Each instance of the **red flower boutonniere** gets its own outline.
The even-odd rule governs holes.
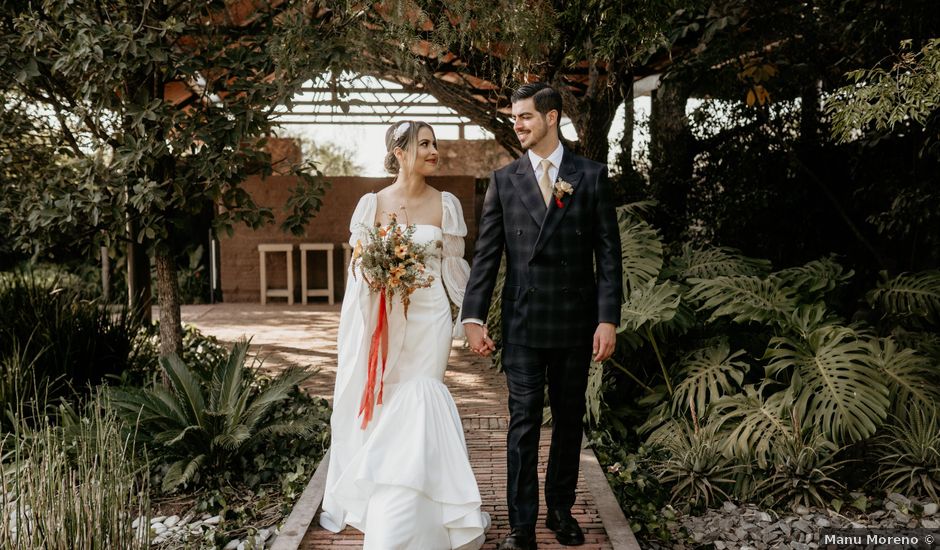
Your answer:
[[[559,178],[553,185],[553,190],[556,206],[559,208],[563,208],[565,204],[561,201],[565,195],[573,195],[573,188],[571,184]]]

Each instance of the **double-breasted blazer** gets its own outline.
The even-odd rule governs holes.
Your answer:
[[[574,192],[562,197],[560,207],[553,196],[546,208],[527,153],[493,173],[485,197],[473,262],[463,304],[462,319],[486,319],[504,250],[508,263],[502,297],[503,341],[535,348],[547,348],[591,345],[594,332],[599,322],[619,324],[622,298],[621,246],[615,210],[610,197],[606,166],[576,155],[565,147],[557,178],[570,184]]]

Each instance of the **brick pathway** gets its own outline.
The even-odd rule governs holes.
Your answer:
[[[245,334],[253,335],[253,349],[266,356],[267,368],[277,369],[291,363],[311,365],[322,370],[305,387],[314,394],[330,399],[335,375],[336,333],[340,306],[281,306],[251,307],[241,303],[215,306],[186,306],[182,320],[196,325],[202,330],[229,342]],[[507,505],[505,501],[506,466],[507,392],[504,377],[489,366],[489,361],[477,357],[467,350],[454,347],[445,381],[454,397],[462,418],[472,466],[480,487],[484,510],[491,514],[493,523],[483,550],[494,550],[497,542],[509,532]],[[588,490],[582,474],[573,513],[585,531],[586,544],[577,548],[592,550],[612,548],[596,509],[594,498]],[[319,527],[315,517],[300,547],[305,550],[348,550],[361,547],[362,534],[351,527],[336,535]],[[544,527],[544,499],[539,507],[542,514],[537,531],[539,549],[545,550],[569,548],[557,543],[553,534]],[[544,473],[551,430],[546,428],[542,432],[540,452],[540,480],[544,481]]]

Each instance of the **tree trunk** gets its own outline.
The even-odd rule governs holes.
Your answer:
[[[687,201],[691,186],[692,168],[691,143],[692,139],[688,119],[685,112],[688,94],[681,82],[666,78],[652,94],[650,125],[650,158],[651,164],[650,179],[651,195],[660,202],[659,215],[655,221],[667,241],[679,239],[687,227]]]
[[[608,136],[617,108],[622,100],[619,88],[608,85],[598,85],[594,90],[590,90],[582,96],[577,97],[567,91],[564,83],[555,83],[555,88],[561,92],[564,100],[564,110],[574,126],[578,137],[577,152],[584,157],[606,164],[609,151],[609,145]]]
[[[177,272],[174,260],[169,250],[163,250],[156,253],[155,257],[156,261],[157,283],[160,312],[160,356],[167,356],[171,354],[182,355],[182,334],[179,291],[177,277]]]

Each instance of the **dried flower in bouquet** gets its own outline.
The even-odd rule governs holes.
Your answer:
[[[418,243],[413,240],[413,235],[416,229],[415,225],[400,225],[395,214],[389,214],[390,222],[386,227],[378,223],[369,229],[365,243],[358,240],[352,258],[354,263],[352,273],[355,278],[357,270],[373,292],[384,293],[389,302],[394,295],[400,296],[406,319],[411,295],[416,289],[429,287],[434,282],[434,276],[426,272],[426,263],[427,245]]]

